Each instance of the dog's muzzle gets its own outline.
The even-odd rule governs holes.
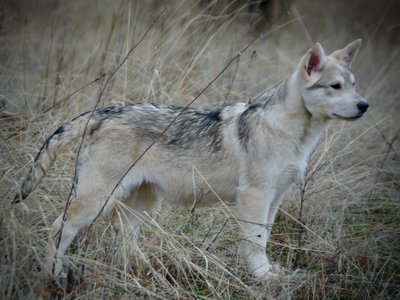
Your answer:
[[[362,114],[364,114],[367,110],[369,106],[369,104],[365,101],[361,101],[357,103],[357,107],[361,113]]]
[[[361,100],[356,104],[358,109],[358,114],[357,114],[353,116],[344,116],[339,114],[333,113],[333,116],[339,119],[351,121],[351,120],[355,120],[363,116],[364,114],[367,110],[369,106],[368,102],[364,100]]]

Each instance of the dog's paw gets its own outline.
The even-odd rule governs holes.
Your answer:
[[[252,271],[253,276],[258,279],[263,279],[268,277],[272,277],[276,276],[276,274],[269,264],[268,265],[264,265],[257,268],[253,270]]]
[[[273,272],[277,275],[285,275],[287,273],[287,269],[283,267],[278,263],[275,263],[271,265],[271,268]]]
[[[279,263],[275,263],[273,264],[268,264],[261,266],[258,268],[253,270],[252,273],[255,278],[261,280],[271,280],[276,279],[283,276],[288,275],[288,270],[280,265]]]

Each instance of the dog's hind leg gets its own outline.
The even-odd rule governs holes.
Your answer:
[[[111,195],[81,180],[76,190],[76,196],[71,198],[69,207],[66,208],[66,212],[60,215],[53,224],[49,240],[48,251],[48,271],[53,274],[57,275],[62,270],[62,258],[66,250],[81,228],[90,224],[99,216],[105,215],[117,202],[123,200],[127,194],[127,185],[120,184],[115,191]]]
[[[94,197],[97,195],[88,195],[86,196],[80,195],[71,199],[70,200],[70,205],[67,209],[66,213],[61,214],[52,225],[51,234],[49,238],[48,251],[48,271],[55,275],[59,274],[62,268],[62,258],[66,250],[81,228],[82,228],[92,223],[102,208],[98,205],[93,206],[90,201],[90,197]]]
[[[130,196],[123,201],[123,214],[129,226],[125,231],[125,237],[129,239],[134,249],[138,250],[137,243],[138,236],[140,228],[140,223],[142,223],[146,217],[144,213],[149,213],[153,211],[157,211],[160,210],[163,198],[164,198],[162,190],[158,185],[151,183],[145,182],[135,189]]]

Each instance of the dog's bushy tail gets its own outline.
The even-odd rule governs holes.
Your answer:
[[[86,126],[88,134],[97,126],[99,121],[94,118],[90,111],[74,119],[57,129],[45,142],[42,146],[37,156],[34,161],[33,165],[27,176],[21,185],[15,196],[13,203],[19,202],[27,197],[34,189],[46,174],[54,162],[60,150],[65,146],[78,137],[82,137]]]

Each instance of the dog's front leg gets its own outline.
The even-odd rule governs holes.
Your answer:
[[[274,198],[274,191],[272,190],[246,186],[239,188],[238,201],[238,218],[242,233],[239,243],[239,249],[241,257],[245,262],[249,270],[257,277],[262,277],[268,275],[273,275],[270,264],[267,257],[265,248],[267,243],[269,228],[273,224],[269,224],[268,216],[271,208],[271,204]]]

